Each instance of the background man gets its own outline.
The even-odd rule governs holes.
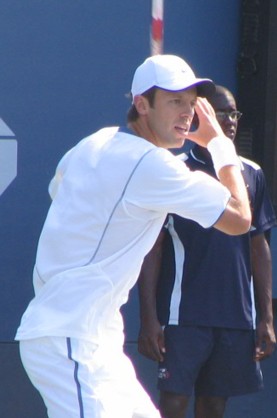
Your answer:
[[[160,391],[160,408],[162,416],[166,418],[184,418],[190,396],[195,388],[195,418],[222,418],[228,397],[258,391],[263,387],[259,361],[272,353],[276,341],[273,327],[271,255],[265,235],[277,222],[266,188],[264,175],[260,167],[254,162],[241,158],[242,171],[248,192],[253,216],[251,232],[235,237],[228,236],[212,228],[204,229],[193,221],[174,215],[169,216],[165,227],[152,250],[145,259],[139,281],[141,312],[141,327],[139,339],[139,352],[159,362],[158,387]],[[216,86],[216,91],[209,99],[215,110],[216,116],[225,134],[234,142],[238,120],[242,114],[237,110],[235,100],[231,92],[221,86]],[[192,171],[199,170],[216,177],[209,151],[196,144],[186,158],[186,164]],[[252,281],[251,276],[253,272],[255,298],[258,308],[258,318],[255,343],[254,327],[255,323]]]

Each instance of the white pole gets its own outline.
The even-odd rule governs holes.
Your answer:
[[[163,39],[164,31],[163,16],[164,4],[164,0],[152,0],[152,15],[151,38],[150,43],[151,55],[163,54]]]

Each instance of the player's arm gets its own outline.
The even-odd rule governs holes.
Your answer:
[[[260,360],[271,355],[273,352],[275,347],[276,341],[273,322],[272,297],[272,262],[270,249],[264,233],[251,237],[251,251],[253,276],[255,295],[255,299],[257,306],[258,313],[257,336],[255,358],[255,360]]]
[[[145,258],[143,263],[138,281],[140,313],[140,328],[138,340],[138,349],[141,354],[155,361],[162,361],[165,350],[163,330],[157,318],[156,303],[156,290],[161,266],[162,250],[163,242],[165,233],[162,230],[155,244],[152,249]]]
[[[223,232],[233,235],[239,235],[249,231],[251,224],[251,212],[249,204],[249,200],[240,168],[236,166],[229,165],[221,168],[218,174],[219,181],[231,192],[231,197],[222,215],[215,224],[214,227]]]
[[[248,196],[240,168],[240,162],[236,153],[234,145],[230,139],[225,136],[215,116],[214,110],[206,99],[198,98],[195,108],[199,121],[199,125],[196,131],[191,132],[188,136],[188,138],[202,146],[207,148],[211,155],[219,181],[230,191],[231,197],[224,212],[214,227],[222,231],[231,235],[238,235],[248,232],[251,224],[251,213],[249,203]]]

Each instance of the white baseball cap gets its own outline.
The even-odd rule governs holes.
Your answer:
[[[136,70],[133,79],[131,90],[133,98],[137,95],[140,95],[154,86],[165,90],[174,91],[182,90],[196,85],[198,95],[203,97],[211,95],[215,91],[215,86],[212,80],[196,78],[195,74],[189,65],[180,57],[173,55],[155,55],[146,59]]]

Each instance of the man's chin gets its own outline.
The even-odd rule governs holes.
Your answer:
[[[177,140],[175,146],[174,144],[174,148],[179,148],[183,147],[184,143],[185,143],[185,139],[184,138],[182,139]]]
[[[170,149],[172,151],[176,150],[177,151],[184,146],[185,140],[185,139],[177,141],[175,143],[171,143],[173,144],[167,149]]]
[[[225,131],[224,133],[227,137],[233,141],[235,140],[236,133],[232,131]]]

